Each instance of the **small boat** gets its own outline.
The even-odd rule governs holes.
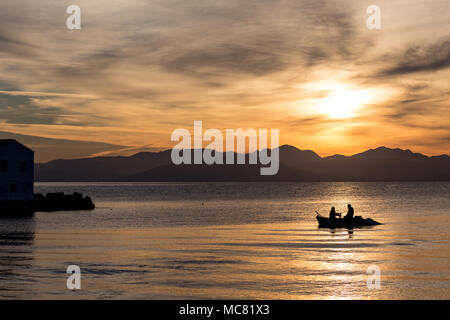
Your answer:
[[[346,228],[350,229],[354,227],[372,226],[376,225],[380,225],[382,224],[370,218],[363,218],[358,216],[354,217],[351,221],[345,220],[340,218],[332,219],[318,215],[316,217],[320,228]]]

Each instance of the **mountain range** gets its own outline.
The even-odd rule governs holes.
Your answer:
[[[118,181],[141,182],[164,181],[450,181],[450,159],[449,155],[428,156],[408,150],[394,149],[383,147],[368,150],[351,156],[337,155],[321,157],[311,150],[301,150],[292,146],[284,145],[279,148],[280,164],[278,174],[271,176],[260,176],[260,165],[205,165],[174,165],[171,161],[171,150],[156,152],[143,152],[130,156],[120,156],[98,157],[68,160],[56,160],[45,163],[36,163],[35,168],[35,181],[70,182],[101,182]]]

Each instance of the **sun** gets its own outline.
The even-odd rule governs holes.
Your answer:
[[[339,86],[332,89],[324,98],[320,99],[316,107],[319,112],[331,118],[342,119],[346,118],[350,118],[356,115],[356,111],[361,108],[364,104],[368,102],[369,96],[367,92],[363,90],[350,89],[344,86]]]

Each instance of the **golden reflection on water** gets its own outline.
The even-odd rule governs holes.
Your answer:
[[[93,230],[54,232],[41,232],[35,238],[33,246],[33,272],[36,276],[24,296],[28,298],[48,298],[67,299],[78,298],[177,299],[191,298],[204,299],[362,299],[449,298],[448,253],[449,236],[441,234],[440,242],[425,244],[408,232],[402,232],[398,224],[387,225],[369,229],[340,230],[317,229],[310,220],[302,224],[296,223],[228,226],[153,228],[134,230]],[[65,270],[68,264],[79,264],[82,274],[82,290],[72,293],[65,288]],[[373,264],[378,265],[382,271],[381,290],[368,290],[366,283],[368,277],[367,268]]]
[[[347,183],[231,184],[153,184],[49,185],[39,192],[71,191],[75,187],[97,199],[98,208],[93,212],[77,212],[39,213],[29,219],[0,219],[0,298],[109,299],[240,299],[450,299],[450,227],[448,183]],[[334,204],[338,212],[343,212],[348,201],[354,205],[358,215],[369,216],[385,224],[371,228],[344,230],[318,229],[313,212],[318,209],[322,214]],[[73,292],[66,289],[67,265],[79,264],[82,274],[82,290]],[[367,285],[367,268],[372,265],[380,266],[381,290],[368,290]]]

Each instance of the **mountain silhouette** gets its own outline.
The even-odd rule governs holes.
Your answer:
[[[117,181],[124,177],[142,172],[152,168],[165,165],[171,162],[171,150],[160,152],[143,152],[127,157],[122,156],[102,157],[89,158],[69,160],[54,160],[47,163],[35,165],[35,176],[37,181]]]
[[[280,167],[277,175],[271,176],[260,176],[261,165],[240,164],[230,165],[174,165],[171,161],[171,150],[159,152],[142,152],[129,157],[120,156],[112,157],[102,157],[68,160],[57,160],[35,166],[37,181],[48,181],[61,182],[76,181],[91,182],[114,181],[146,182],[157,181],[450,181],[450,156],[444,155],[431,157],[405,150],[382,147],[372,149],[350,156],[337,155],[325,157],[321,157],[311,150],[301,150],[292,146],[284,145],[279,148],[280,156]],[[249,154],[246,154],[246,163],[248,163]]]

